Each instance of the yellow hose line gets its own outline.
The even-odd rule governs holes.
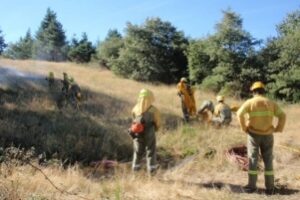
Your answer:
[[[285,149],[289,150],[293,152],[298,153],[300,154],[300,150],[295,148],[289,147],[291,146],[281,145],[277,145],[275,146],[281,147]]]

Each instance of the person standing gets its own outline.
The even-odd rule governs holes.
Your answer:
[[[53,89],[55,81],[54,74],[53,72],[49,72],[48,77],[45,79],[48,81],[48,85],[50,89]]]
[[[133,171],[137,171],[141,169],[141,160],[146,152],[147,169],[148,173],[152,174],[156,171],[158,167],[156,157],[156,137],[155,133],[159,128],[161,123],[160,118],[160,114],[157,108],[152,104],[155,100],[153,93],[147,89],[142,89],[139,93],[138,100],[132,111],[133,118],[134,120],[139,119],[141,123],[143,123],[141,132],[137,133],[131,132],[131,136],[133,137],[133,143],[134,147],[132,167]]]
[[[192,87],[187,83],[187,79],[183,77],[184,78],[181,78],[179,83],[177,85],[178,96],[180,96],[183,115],[185,122],[188,122],[190,117],[196,115],[196,107],[195,102],[194,91]]]
[[[286,121],[286,116],[282,109],[274,102],[270,100],[264,96],[265,92],[265,87],[262,82],[258,81],[259,82],[254,82],[250,89],[253,94],[253,98],[249,99],[241,106],[237,112],[237,116],[242,130],[243,131],[248,134],[248,140],[247,145],[249,162],[248,177],[248,183],[246,187],[245,186],[245,191],[251,193],[257,191],[256,185],[258,173],[257,165],[258,161],[259,150],[260,150],[263,160],[265,168],[264,170],[266,193],[270,195],[274,193],[274,183],[273,160],[273,147],[274,141],[273,132],[282,132]],[[273,123],[273,119],[274,117],[278,118],[277,124],[274,128]],[[245,120],[245,116],[247,116],[247,120]]]
[[[62,93],[66,96],[69,94],[70,84],[70,80],[67,73],[65,72],[63,72],[63,79],[62,81],[63,85],[62,89]]]

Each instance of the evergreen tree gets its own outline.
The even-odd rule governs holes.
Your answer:
[[[217,93],[224,93],[228,95],[241,96],[248,95],[249,87],[253,81],[258,80],[264,81],[263,65],[260,61],[255,51],[255,45],[260,44],[260,41],[254,39],[248,32],[243,29],[242,18],[237,14],[231,10],[223,11],[223,18],[221,22],[216,25],[216,33],[202,40],[195,41],[190,47],[188,51],[189,63],[190,78],[196,82],[201,83],[203,87],[212,90]]]
[[[5,48],[6,48],[7,44],[5,42],[4,37],[2,33],[2,31],[0,28],[0,56]]]
[[[21,37],[18,42],[14,43],[9,45],[7,50],[5,51],[5,55],[10,58],[17,59],[28,59],[32,58],[32,54],[33,44],[34,41],[31,35],[30,29],[29,31],[28,29],[24,38]]]
[[[57,19],[56,13],[53,12],[53,11],[48,8],[45,16],[41,23],[41,24],[36,34],[36,40],[34,46],[34,57],[37,59],[52,61],[61,61],[66,59],[67,47],[66,37],[62,25]]]
[[[68,54],[68,58],[72,61],[74,61],[80,63],[89,62],[91,59],[92,54],[96,53],[95,52],[95,48],[92,44],[88,39],[88,37],[86,33],[83,33],[82,35],[82,39],[79,41],[74,37],[72,40]]]
[[[144,81],[156,81],[170,83],[177,81],[182,76],[186,75],[187,71],[187,59],[184,53],[188,45],[188,41],[184,36],[183,32],[177,31],[175,27],[169,22],[165,22],[158,18],[154,18],[152,19],[147,19],[145,23],[140,26],[129,23],[127,25],[127,33],[124,39],[124,46],[120,51],[119,57],[113,62],[112,69],[116,74],[137,80]]]
[[[124,46],[124,44],[122,36],[116,29],[112,29],[114,30],[109,30],[107,35],[104,41],[99,44],[97,48],[97,59],[98,59],[100,64],[108,68],[110,68],[114,60],[118,58],[119,56],[120,49]]]
[[[277,27],[278,37],[273,39],[268,42],[266,46],[261,52],[265,65],[267,65],[269,74],[268,85],[269,90],[274,97],[291,102],[300,102],[300,61],[299,57],[300,53],[300,10],[295,11],[290,13]]]

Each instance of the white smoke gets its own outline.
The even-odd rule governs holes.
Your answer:
[[[42,76],[29,73],[20,71],[12,67],[8,66],[6,67],[0,66],[0,87],[4,88],[9,87],[24,87],[29,84],[32,85],[38,85],[44,82],[44,78]]]

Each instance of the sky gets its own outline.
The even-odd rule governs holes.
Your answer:
[[[57,14],[58,21],[62,24],[68,40],[72,38],[74,34],[80,39],[82,32],[86,32],[90,41],[94,43],[104,40],[107,34],[110,29],[116,29],[123,35],[128,21],[133,24],[142,25],[148,17],[159,17],[164,21],[168,21],[180,31],[183,31],[187,37],[194,38],[201,38],[214,33],[216,23],[220,22],[222,18],[222,10],[230,9],[240,15],[243,20],[244,29],[249,32],[255,39],[265,39],[272,36],[276,36],[276,25],[283,21],[287,14],[300,8],[300,1],[294,0],[0,0],[0,29],[7,43],[18,41],[21,36],[22,38],[30,27],[33,36],[38,29],[46,13],[48,7]]]

